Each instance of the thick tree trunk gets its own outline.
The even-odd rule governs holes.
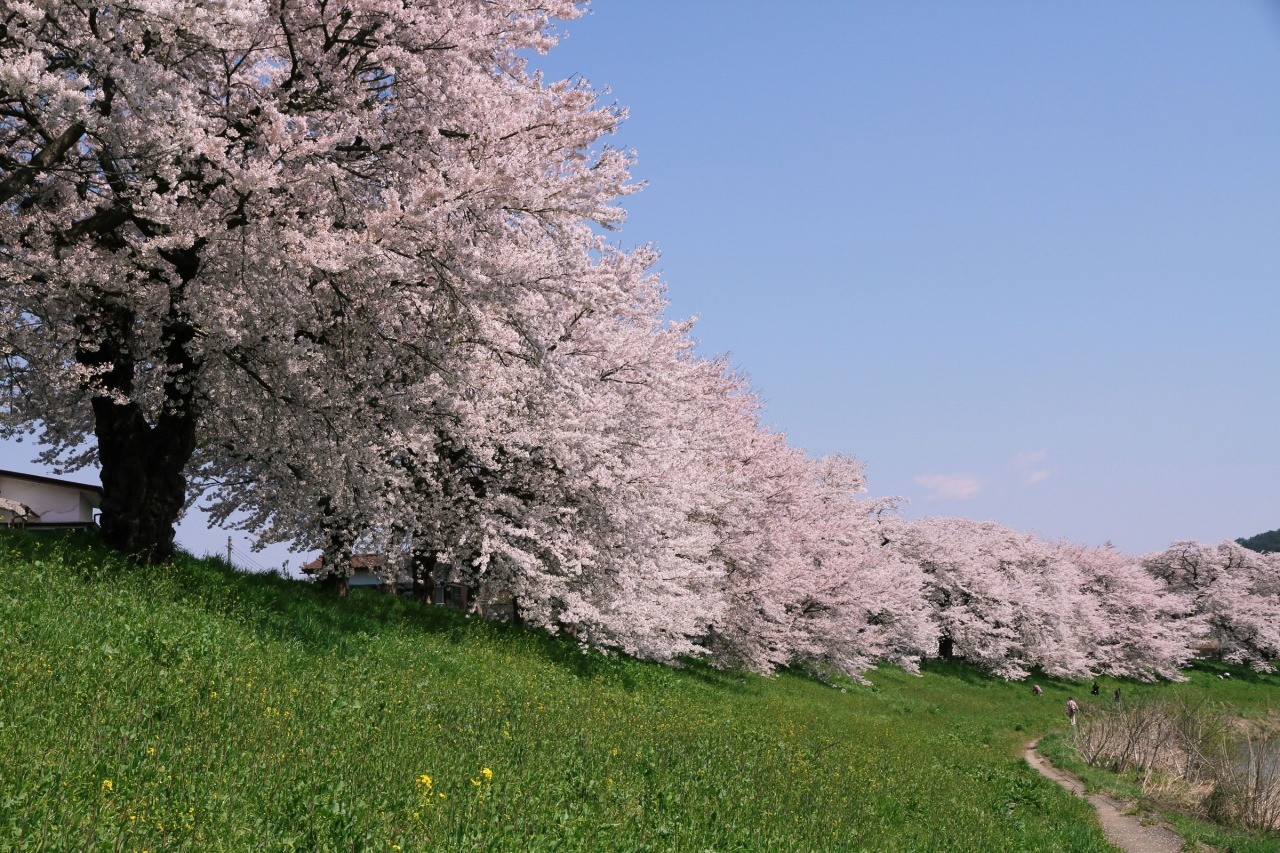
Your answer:
[[[938,656],[945,660],[950,660],[954,659],[954,642],[952,638],[946,635],[942,635],[939,639]]]
[[[323,523],[327,529],[323,554],[323,566],[317,581],[321,589],[335,593],[340,598],[347,597],[350,589],[349,580],[352,574],[353,542],[349,523],[340,523],[338,514],[334,510],[334,501],[326,495],[319,502]]]
[[[413,584],[414,598],[421,603],[429,604],[433,602],[435,582],[435,568],[437,564],[436,554],[434,550],[421,550],[415,549],[411,558],[411,569],[413,577]]]
[[[152,564],[164,562],[174,554],[174,525],[184,505],[186,494],[185,468],[195,447],[195,417],[175,413],[164,415],[156,426],[149,425],[136,403],[118,404],[101,396],[93,401],[93,406],[103,489],[101,525],[103,538],[112,548]]]
[[[164,348],[150,357],[166,367],[162,387],[162,408],[150,424],[146,411],[135,401],[135,373],[142,361],[135,352],[135,311],[106,297],[79,321],[84,339],[76,354],[79,363],[94,370],[102,386],[91,400],[103,487],[101,525],[103,537],[112,548],[151,564],[163,563],[174,554],[174,527],[186,499],[185,469],[194,451],[200,400],[196,390],[201,361],[188,350],[197,334],[181,306],[184,284],[193,279],[199,266],[198,247],[167,256],[184,283],[173,291],[162,329]]]
[[[334,594],[341,599],[349,596],[349,583],[348,579],[345,575],[336,573],[330,573],[322,576],[318,579],[317,584],[319,588],[326,591]]]

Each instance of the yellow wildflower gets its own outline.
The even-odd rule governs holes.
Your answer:
[[[486,767],[481,770],[481,774],[486,781],[491,781],[493,777],[493,772],[490,768]]]
[[[100,786],[100,790],[103,792],[112,792],[114,788],[112,780],[108,779],[103,779]]]

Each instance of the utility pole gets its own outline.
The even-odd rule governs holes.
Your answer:
[[[233,539],[229,534],[227,542],[227,555],[226,560],[228,567],[232,567],[232,557]]]

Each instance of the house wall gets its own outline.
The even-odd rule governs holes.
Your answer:
[[[89,523],[93,521],[94,506],[87,493],[81,489],[27,481],[0,476],[0,496],[25,504],[41,516],[39,522],[76,522]]]

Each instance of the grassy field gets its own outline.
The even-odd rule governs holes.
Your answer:
[[[870,673],[874,686],[828,687],[796,673],[762,678],[692,666],[678,670],[580,651],[572,642],[373,594],[330,600],[304,584],[231,572],[217,562],[182,559],[166,570],[124,567],[87,541],[4,533],[0,543],[0,849],[46,850],[810,850],[1109,851],[1087,806],[1039,777],[1019,759],[1023,743],[1063,724],[1062,704],[1081,687],[1041,679],[1045,696],[955,665],[933,665],[920,678],[891,669]],[[1280,704],[1280,679],[1222,682],[1201,673],[1183,690],[1229,690],[1231,699],[1256,710]]]

